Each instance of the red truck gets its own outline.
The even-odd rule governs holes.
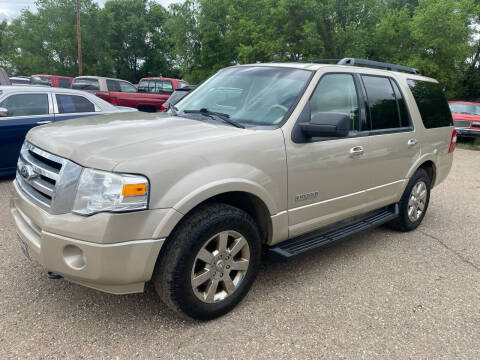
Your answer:
[[[480,139],[480,103],[463,101],[450,101],[449,103],[452,114],[454,125],[456,129],[457,133],[459,137],[468,137],[475,138],[478,142]]]
[[[141,79],[137,88],[128,81],[110,78],[91,76],[83,76],[75,78],[72,84],[72,88],[77,89],[84,90],[92,93],[114,105],[135,108],[141,111],[150,112],[161,111],[161,106],[169,97],[172,92],[178,88],[189,84],[182,80],[156,77]]]

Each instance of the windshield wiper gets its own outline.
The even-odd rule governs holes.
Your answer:
[[[243,125],[229,118],[230,116],[227,114],[211,111],[206,108],[202,108],[198,110],[185,110],[182,112],[186,113],[199,114],[213,118],[213,116],[215,116],[225,122],[229,124],[238,128],[246,128]]]

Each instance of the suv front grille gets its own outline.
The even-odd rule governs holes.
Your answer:
[[[64,213],[70,211],[73,204],[75,187],[82,169],[82,167],[68,160],[45,151],[25,141],[21,151],[17,166],[17,172],[16,181],[21,190],[32,200],[47,211],[55,214]]]

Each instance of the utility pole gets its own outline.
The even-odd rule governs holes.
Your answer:
[[[80,17],[79,0],[76,0],[76,15],[77,35],[77,46],[78,66],[78,76],[82,76],[82,57],[81,40],[80,21]]]

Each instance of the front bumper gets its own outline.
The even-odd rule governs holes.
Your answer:
[[[459,127],[461,128],[456,128],[457,134],[459,136],[480,137],[480,127],[479,129],[467,128],[463,128]]]
[[[11,200],[10,211],[15,223],[17,233],[29,255],[47,270],[61,275],[69,281],[110,293],[121,294],[139,292],[143,291],[144,283],[150,280],[160,250],[164,242],[164,238],[140,238],[145,232],[144,226],[148,224],[160,223],[167,211],[148,211],[119,214],[97,214],[102,216],[82,217],[74,214],[52,215],[33,204],[15,184],[16,196]],[[134,240],[124,241],[126,236]],[[93,233],[91,227],[96,228]]]

